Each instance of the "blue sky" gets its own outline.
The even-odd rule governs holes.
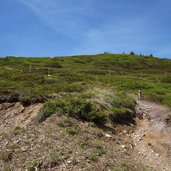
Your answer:
[[[153,54],[159,57],[171,57],[171,0],[0,0],[0,56],[6,56],[10,55],[19,56],[59,56],[81,54],[90,54],[103,53],[105,50],[113,53],[120,53],[133,51],[139,54]]]

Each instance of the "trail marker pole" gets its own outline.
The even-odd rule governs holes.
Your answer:
[[[140,88],[138,91],[138,100],[141,100],[142,93]]]

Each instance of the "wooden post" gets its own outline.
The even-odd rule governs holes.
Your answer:
[[[142,93],[140,88],[138,91],[138,100],[141,100]]]

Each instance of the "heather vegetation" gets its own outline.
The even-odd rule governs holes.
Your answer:
[[[139,56],[133,53],[127,54],[106,54],[92,55],[88,55],[65,57],[43,58],[5,57],[0,59],[0,91],[1,101],[19,101],[26,105],[40,102],[45,103],[44,107],[36,118],[36,122],[41,122],[54,113],[59,114],[64,114],[78,119],[95,122],[96,123],[103,123],[107,120],[120,123],[122,119],[124,122],[131,121],[133,111],[135,104],[135,100],[126,94],[133,94],[137,95],[138,89],[142,89],[142,97],[145,99],[166,105],[171,107],[171,60],[155,58],[152,55],[148,56]],[[109,98],[105,93],[93,91],[91,91],[96,88],[101,89],[109,89],[115,93],[115,96]],[[96,100],[102,98],[100,97],[95,97],[100,93],[102,97],[103,103]]]

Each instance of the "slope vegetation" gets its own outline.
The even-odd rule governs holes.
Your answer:
[[[170,166],[170,138],[169,140],[171,121],[170,113],[171,101],[171,60],[165,59],[161,59],[148,56],[142,56],[123,54],[99,54],[97,55],[88,55],[65,57],[43,58],[36,58],[12,57],[0,58],[0,170],[26,170],[30,171],[39,170],[109,170],[116,171],[120,170],[129,171],[162,170],[169,170]],[[142,89],[142,98],[140,101],[136,100],[138,89]]]

